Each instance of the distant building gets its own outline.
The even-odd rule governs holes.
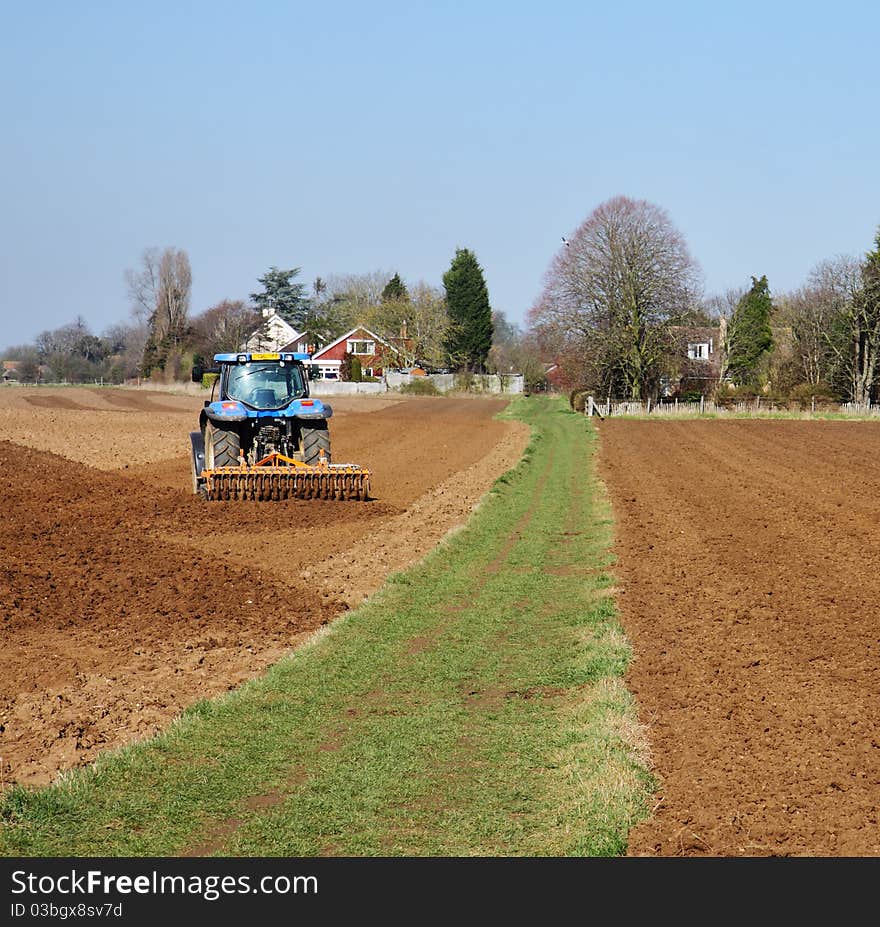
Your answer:
[[[253,332],[245,342],[243,349],[250,352],[267,352],[287,350],[308,352],[309,348],[308,332],[299,332],[272,309],[263,309],[264,321],[260,328]]]
[[[676,377],[668,383],[666,391],[668,395],[689,393],[712,394],[719,384],[724,364],[724,346],[726,338],[726,320],[722,318],[717,326],[685,326],[674,329],[678,353],[677,364],[678,368]]]
[[[544,363],[544,376],[550,389],[559,392],[564,391],[566,385],[562,369],[556,361],[548,363]]]
[[[362,326],[358,326],[319,350],[312,355],[311,364],[318,369],[319,379],[342,380],[341,367],[346,354],[356,357],[360,360],[363,376],[381,378],[387,366],[400,366],[401,351],[398,347]]]

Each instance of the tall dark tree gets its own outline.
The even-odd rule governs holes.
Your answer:
[[[492,344],[493,329],[492,312],[483,271],[474,253],[468,249],[459,248],[443,278],[450,324],[445,343],[445,349],[451,365],[456,368],[476,372],[483,369]]]
[[[404,302],[408,300],[409,296],[407,288],[397,272],[390,279],[383,290],[381,296],[382,303],[397,302]]]
[[[310,303],[306,295],[306,284],[294,281],[300,272],[300,268],[283,270],[273,266],[257,280],[263,287],[263,292],[251,293],[250,297],[265,317],[273,311],[297,330],[302,330],[306,325],[306,321],[310,308]]]
[[[770,323],[773,307],[766,275],[759,278],[752,277],[752,286],[739,301],[730,322],[726,348],[727,372],[738,385],[757,386],[761,361],[773,347],[773,341]]]

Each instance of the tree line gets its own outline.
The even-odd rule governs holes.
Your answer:
[[[442,289],[420,281],[408,286],[398,273],[340,274],[314,280],[310,286],[301,281],[301,267],[281,268],[273,266],[256,279],[259,287],[245,299],[225,299],[195,315],[191,313],[192,271],[186,250],[169,247],[145,249],[138,265],[125,271],[125,281],[131,305],[130,321],[110,326],[101,335],[95,335],[80,316],[72,323],[42,333],[30,344],[7,348],[3,358],[17,361],[17,376],[23,382],[121,382],[139,377],[166,383],[186,379],[194,361],[210,359],[215,353],[239,351],[248,337],[268,324],[263,310],[271,309],[298,331],[308,333],[317,345],[328,343],[361,324],[383,336],[398,336],[405,329],[410,350],[406,362],[441,369],[495,372],[526,367],[534,378],[543,373],[535,345],[499,311],[492,311],[483,269],[472,250],[459,247],[442,279]]]
[[[807,396],[861,402],[879,398],[880,384],[880,228],[871,249],[861,256],[839,256],[820,262],[809,274],[805,284],[792,292],[772,293],[766,275],[753,276],[750,285],[706,297],[700,269],[666,211],[654,204],[621,196],[600,204],[562,245],[546,270],[542,292],[528,314],[533,334],[547,355],[557,360],[564,386],[622,399],[645,400],[680,392],[686,385],[708,395],[766,395],[783,401]],[[688,358],[688,343],[705,330],[719,330],[717,371],[711,376],[700,376],[700,363]]]

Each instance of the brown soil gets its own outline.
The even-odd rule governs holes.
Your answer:
[[[187,433],[195,427],[202,397],[120,390],[6,388],[0,410],[0,484],[3,500],[0,540],[0,767],[2,785],[47,783],[60,771],[89,763],[100,750],[156,733],[186,706],[252,678],[318,628],[374,592],[389,573],[409,566],[464,520],[496,478],[517,462],[529,435],[525,425],[492,419],[506,401],[473,399],[334,398],[331,426],[334,460],[357,462],[372,469],[373,502],[290,501],[273,503],[204,503],[191,495]]]
[[[616,420],[601,423],[601,474],[609,489],[616,518],[617,577],[622,621],[635,653],[628,680],[650,734],[660,790],[655,814],[631,834],[630,855],[800,856],[871,856],[880,854],[880,461],[880,426],[874,423],[798,422],[647,422]]]

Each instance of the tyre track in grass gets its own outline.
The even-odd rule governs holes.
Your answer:
[[[320,776],[310,778],[311,791],[266,817],[253,818],[230,847],[233,856],[250,854],[272,835],[288,832],[290,841],[303,838],[289,818],[322,806],[327,793],[343,788],[353,804],[367,809],[380,825],[353,816],[325,820],[321,854],[418,855],[521,853],[539,847],[557,805],[547,797],[540,770],[558,768],[547,756],[559,747],[553,721],[547,734],[529,743],[540,723],[556,718],[571,701],[582,702],[591,676],[573,631],[560,617],[560,607],[544,612],[544,626],[535,614],[552,595],[542,569],[545,553],[557,550],[558,525],[564,520],[568,505],[551,440],[549,466],[545,454],[528,469],[528,491],[504,512],[505,531],[484,532],[472,563],[456,564],[454,557],[442,564],[448,590],[444,596],[424,595],[417,637],[401,637],[403,653],[364,704],[357,737],[348,737]],[[366,771],[377,764],[390,764],[398,773],[373,796],[352,770]],[[569,831],[559,844],[571,853],[574,841]],[[544,520],[537,530],[526,531],[540,510]],[[577,612],[585,597],[575,593],[570,603]],[[372,716],[370,701],[379,701],[383,707]],[[554,510],[547,528],[547,505]],[[433,632],[425,643],[425,626]]]

